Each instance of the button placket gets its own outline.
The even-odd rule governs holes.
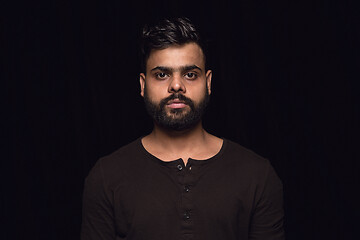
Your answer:
[[[184,214],[184,218],[185,220],[189,220],[190,218],[190,212],[188,211],[187,210]]]
[[[178,166],[177,164],[177,168],[180,172],[183,168],[181,164],[180,163]]]
[[[181,196],[180,194],[181,200],[181,209],[180,213],[181,223],[182,234],[193,234],[196,220],[196,209],[194,209],[193,197],[192,194],[194,183],[194,175],[192,161],[190,158],[186,165],[182,165],[182,170],[178,171],[182,178],[179,182],[181,185]]]

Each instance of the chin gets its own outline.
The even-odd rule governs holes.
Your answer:
[[[190,110],[190,108],[188,107],[184,107],[182,108],[169,108],[167,112],[170,113],[176,113],[174,114],[179,113],[185,113],[185,114],[189,112]]]

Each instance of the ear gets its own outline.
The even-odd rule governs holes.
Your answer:
[[[212,71],[210,70],[209,69],[206,73],[206,82],[209,96],[211,93],[211,85],[212,75]]]
[[[145,75],[144,73],[140,73],[140,78],[139,76],[140,84],[140,91],[141,91],[140,93],[143,98],[144,96],[145,80]]]

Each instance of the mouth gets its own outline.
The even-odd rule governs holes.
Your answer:
[[[175,100],[170,100],[166,105],[171,108],[183,108],[187,106],[187,104],[185,102],[178,99],[173,99]]]

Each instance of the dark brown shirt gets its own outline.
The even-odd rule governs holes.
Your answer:
[[[282,184],[268,161],[235,143],[225,139],[222,148],[218,154],[207,160],[201,160],[189,159],[186,167],[181,159],[168,162],[162,161],[146,151],[139,139],[121,148],[112,154],[99,160],[93,168],[86,180],[84,193],[83,206],[82,240],[186,240],[235,240],[258,239],[264,240],[279,239],[284,239],[283,222],[282,191]]]

